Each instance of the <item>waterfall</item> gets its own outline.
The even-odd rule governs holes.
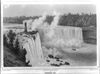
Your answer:
[[[39,34],[38,32],[36,38],[35,42],[35,46],[37,51],[38,61],[41,62],[43,61],[44,57],[43,56],[43,52],[42,51],[40,38]]]
[[[56,27],[54,32],[55,36],[55,39],[59,38],[57,39],[61,40],[58,42],[63,43],[67,46],[65,47],[81,47],[83,42],[83,40],[82,29],[78,27],[73,27],[65,26],[67,27],[63,26],[60,26]]]
[[[52,46],[58,47],[59,46],[73,47],[82,47],[83,40],[82,29],[78,27],[63,26],[58,26],[53,29],[55,30],[51,32],[54,32],[52,36],[51,37],[47,35],[49,35],[49,32],[43,30],[49,30],[44,28],[46,27],[42,28],[39,28],[41,29],[37,31],[44,32],[43,35],[45,36],[41,37],[44,39],[41,39],[45,41],[43,41],[45,46],[46,43],[46,45],[49,44],[51,45],[52,43]]]
[[[40,37],[38,33],[37,33],[35,37],[36,37],[35,41],[32,36],[28,37],[27,36],[27,41],[23,44],[23,48],[25,48],[27,52],[26,57],[26,62],[30,61],[29,64],[33,66],[37,66],[38,64],[43,62],[44,61],[43,52],[42,51]]]
[[[68,41],[74,39],[81,40],[82,42],[83,38],[82,33],[82,29],[78,27],[71,27],[65,26],[67,27],[63,26],[65,27],[61,26],[57,26],[59,27],[56,27],[55,32],[56,36],[60,38],[66,40],[64,41]],[[57,32],[58,32],[58,33],[57,34]]]

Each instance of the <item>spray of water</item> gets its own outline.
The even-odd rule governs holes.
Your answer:
[[[58,26],[59,19],[60,17],[59,16],[60,14],[58,12],[54,11],[53,14],[55,16],[50,26],[50,30],[48,34],[49,37],[52,37],[54,34],[54,28]]]
[[[41,26],[46,18],[47,14],[48,13],[44,13],[43,16],[37,19],[35,19],[32,23],[32,27],[31,25],[32,29],[32,30],[36,30],[39,26]]]

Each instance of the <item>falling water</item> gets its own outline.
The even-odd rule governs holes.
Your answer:
[[[33,66],[37,66],[39,62],[40,63],[41,62],[42,63],[44,59],[42,50],[41,45],[40,37],[38,33],[36,35],[36,39],[34,40],[32,36],[27,38],[27,41],[23,44],[23,48],[25,48],[27,52],[26,57],[26,62],[30,61],[30,63],[29,64]]]
[[[63,26],[60,26],[56,27],[54,32],[55,36],[55,39],[59,38],[57,39],[61,40],[59,43],[61,43],[61,41],[64,43],[66,43],[64,44],[68,47],[81,47],[83,42],[83,40],[82,29],[78,27],[70,27],[66,26],[68,27]]]

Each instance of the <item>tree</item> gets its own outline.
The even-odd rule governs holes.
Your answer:
[[[7,35],[7,36],[9,40],[9,47],[12,51],[14,47],[13,45],[16,34],[11,30],[10,29]]]
[[[51,16],[49,15],[45,18],[47,19],[43,22],[48,22],[50,25],[53,20],[54,16]]]
[[[8,46],[8,41],[7,43],[8,40],[6,35],[3,35],[3,42],[5,46]]]
[[[17,56],[20,50],[20,44],[18,39],[16,39],[15,44],[14,51],[16,55],[17,53]]]

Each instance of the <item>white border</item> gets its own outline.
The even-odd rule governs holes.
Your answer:
[[[37,1],[35,0],[35,2],[31,0],[30,1],[28,0],[23,0],[25,1],[21,0],[20,1],[18,0],[3,0],[1,3],[1,53],[2,51],[1,56],[1,65],[3,70],[34,70],[32,69],[37,70],[42,70],[40,69],[45,70],[51,70],[66,69],[95,69],[99,67],[99,59],[100,61],[99,56],[99,46],[98,45],[99,41],[98,36],[100,37],[98,34],[99,34],[98,29],[99,28],[100,28],[98,25],[97,26],[97,66],[76,66],[62,67],[3,67],[3,5],[6,4],[95,4],[97,8],[98,11],[98,8],[99,4],[96,4],[98,3],[91,1],[93,2],[65,2],[67,1],[63,2],[58,2],[60,1],[56,2],[51,0],[52,1],[48,1],[44,0],[46,2],[43,2],[43,0],[40,1],[38,0]],[[97,24],[99,23],[100,23],[99,21],[98,23],[98,20],[97,20]],[[97,11],[97,15],[99,14],[97,10],[96,13]],[[97,17],[97,19],[99,19],[100,19],[98,16]]]

